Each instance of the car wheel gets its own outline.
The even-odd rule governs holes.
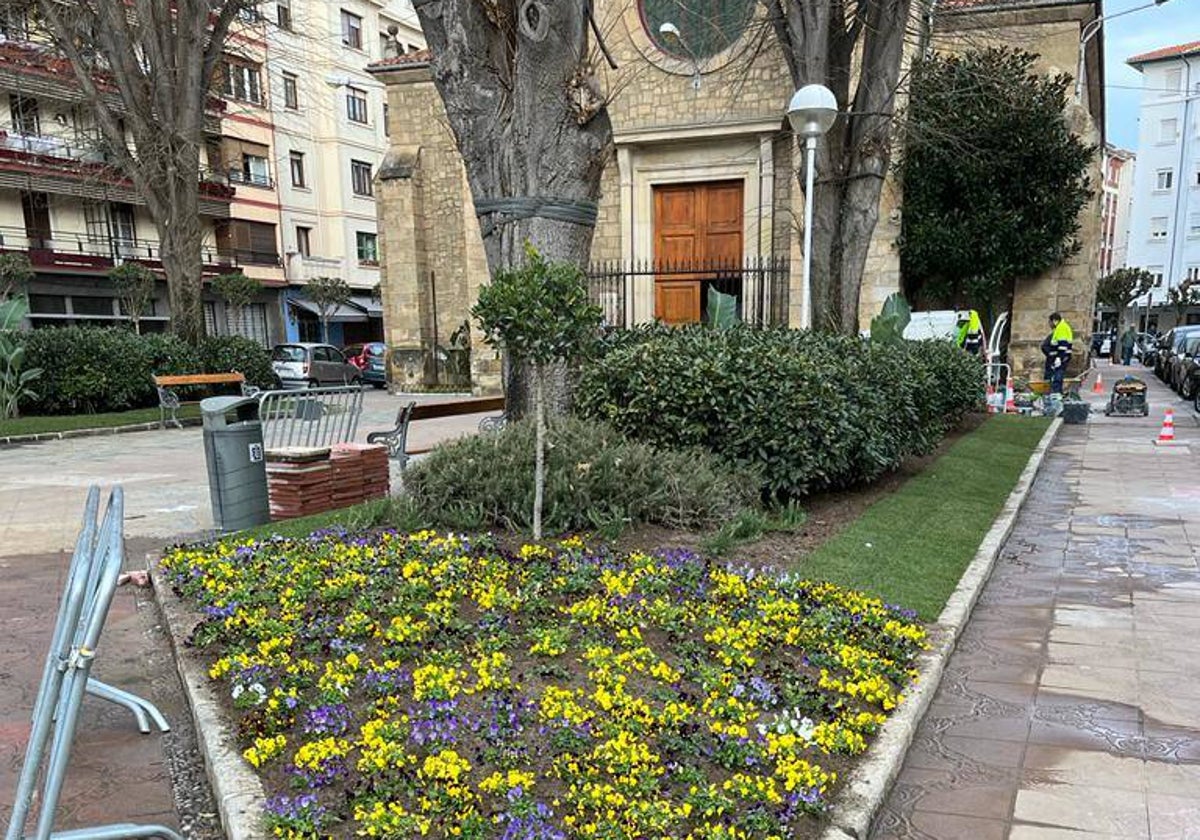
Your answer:
[[[312,389],[320,387],[319,381],[314,379],[307,380],[306,387]]]
[[[349,381],[350,386],[355,387],[361,388],[363,384],[362,377],[355,377]]]
[[[381,390],[386,387],[386,383],[375,382],[371,384],[377,390]]]

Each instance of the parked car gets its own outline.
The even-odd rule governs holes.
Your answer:
[[[1197,394],[1197,386],[1200,386],[1200,332],[1186,337],[1183,348],[1176,363],[1175,372],[1175,386],[1181,397],[1186,400],[1192,400]]]
[[[369,342],[364,344],[349,345],[343,349],[343,353],[349,362],[354,365],[361,371],[363,381],[379,389],[386,387],[387,381],[387,345],[381,342]]]
[[[1158,362],[1159,376],[1167,385],[1176,390],[1180,388],[1178,379],[1181,361],[1188,338],[1200,335],[1200,325],[1175,327],[1166,334],[1167,341],[1160,348],[1160,358]]]
[[[360,385],[363,380],[362,370],[349,363],[338,348],[326,344],[297,342],[277,345],[272,350],[272,367],[285,389],[338,385]]]

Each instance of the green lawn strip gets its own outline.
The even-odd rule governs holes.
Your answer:
[[[1012,490],[1049,423],[1048,419],[996,416],[962,438],[920,474],[907,481],[896,492],[872,505],[849,527],[819,548],[798,567],[802,575],[872,592],[888,602],[915,610],[927,621],[937,617]]]
[[[30,416],[0,421],[0,437],[51,433],[81,429],[110,428],[160,421],[159,408],[155,407],[121,412],[51,416]],[[199,418],[199,406],[194,404],[185,404],[176,412],[180,419]]]

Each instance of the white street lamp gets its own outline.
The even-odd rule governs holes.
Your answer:
[[[1079,41],[1079,57],[1077,71],[1075,79],[1075,102],[1082,102],[1085,68],[1086,46],[1091,39],[1098,34],[1101,28],[1106,21],[1132,13],[1162,5],[1169,0],[1153,0],[1146,4],[1110,14],[1098,16],[1082,28]]]
[[[672,22],[668,21],[661,24],[659,28],[659,33],[663,38],[672,37],[677,40],[690,59],[693,67],[692,88],[698,92],[702,86],[699,60],[686,41],[677,25]]]
[[[838,106],[835,95],[827,88],[818,84],[809,84],[795,92],[788,106],[787,117],[794,133],[805,140],[805,156],[806,174],[802,288],[801,293],[801,327],[811,327],[811,262],[814,189],[815,155],[818,139],[831,128],[838,114]]]

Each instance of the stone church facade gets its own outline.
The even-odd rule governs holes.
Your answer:
[[[671,323],[701,319],[709,288],[737,294],[743,318],[802,327],[800,297],[803,190],[796,177],[803,159],[783,116],[793,86],[774,37],[756,4],[730,0],[722,17],[692,21],[677,0],[597,0],[597,13],[606,44],[620,68],[601,79],[610,95],[615,150],[604,172],[592,257],[605,279],[594,287],[611,325],[630,325],[657,318]],[[489,276],[465,174],[432,79],[426,53],[395,57],[370,69],[388,90],[391,148],[378,176],[386,340],[395,350],[391,374],[396,388],[415,387],[440,375],[437,351],[469,318],[469,308]],[[934,48],[949,50],[1000,42],[1041,53],[1046,70],[1075,70],[1081,27],[1098,12],[1095,3],[944,0],[933,30]],[[1035,365],[1047,313],[1058,308],[1080,330],[1091,322],[1099,225],[1098,205],[1083,212],[1079,255],[1052,273],[1017,284],[1011,349],[1021,371]],[[890,177],[884,186],[878,222],[869,251],[858,308],[863,327],[901,283],[898,252],[902,199],[898,184]],[[1100,55],[1089,54],[1088,95],[1069,115],[1078,133],[1096,141],[1093,114],[1101,116]],[[471,380],[477,393],[499,389],[499,367],[494,353],[471,331]],[[681,265],[709,271],[675,271]]]

